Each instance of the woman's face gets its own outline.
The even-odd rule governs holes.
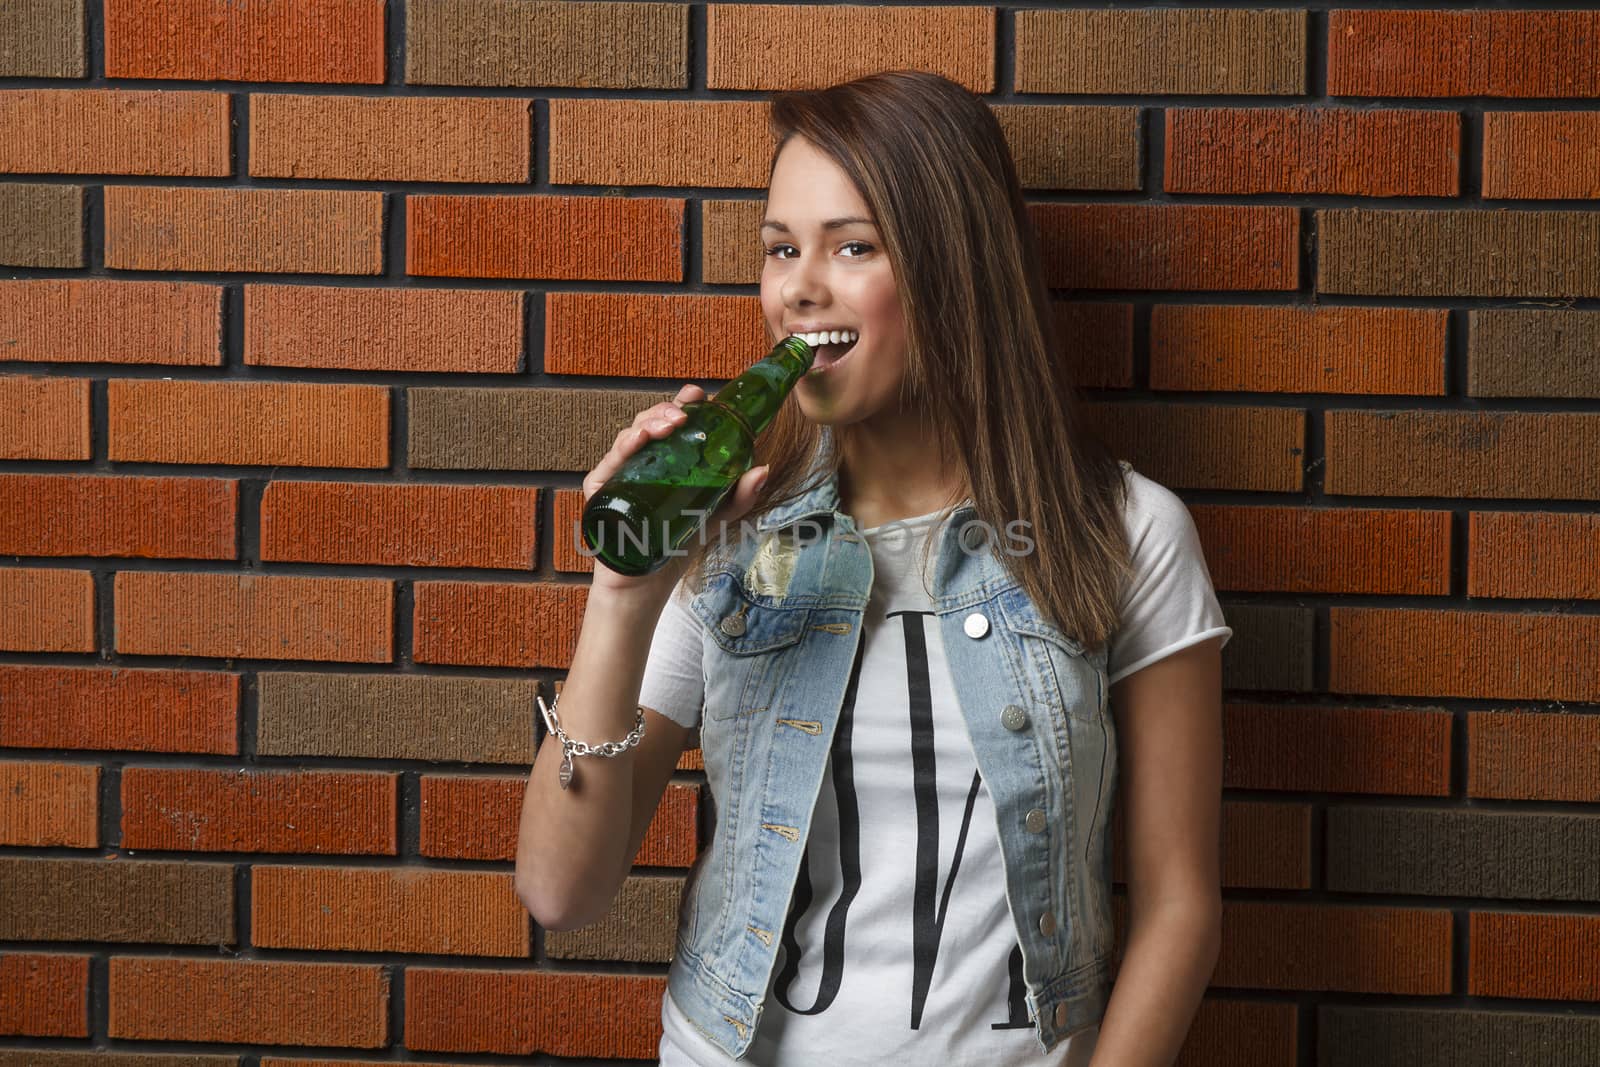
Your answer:
[[[898,393],[906,364],[906,331],[889,260],[868,206],[841,167],[807,141],[796,135],[785,144],[774,165],[760,234],[765,252],[760,288],[763,313],[775,338],[824,329],[856,330],[859,341],[834,365],[827,363],[837,345],[824,348],[794,391],[804,416],[816,422],[840,426],[864,420],[880,411],[898,407]]]

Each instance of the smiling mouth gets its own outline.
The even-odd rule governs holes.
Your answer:
[[[815,346],[816,355],[811,368],[807,373],[807,378],[830,371],[849,357],[859,343],[859,338],[855,341],[835,343],[831,342]]]

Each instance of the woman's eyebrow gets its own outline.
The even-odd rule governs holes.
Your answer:
[[[822,225],[824,230],[834,230],[850,224],[860,224],[875,225],[872,219],[859,216],[849,216],[826,220]],[[784,223],[769,219],[763,221],[760,226],[761,230],[774,230],[785,233],[791,232]]]

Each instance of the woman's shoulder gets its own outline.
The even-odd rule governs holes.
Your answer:
[[[1127,491],[1124,509],[1124,522],[1129,544],[1135,557],[1147,550],[1186,540],[1193,536],[1193,519],[1181,498],[1167,486],[1141,473],[1125,460],[1121,460]]]

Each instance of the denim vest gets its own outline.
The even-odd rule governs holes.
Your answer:
[[[873,578],[872,555],[850,516],[838,510],[837,481],[833,477],[759,519],[743,541],[710,554],[705,585],[690,604],[704,626],[705,699],[700,734],[715,830],[685,881],[668,989],[679,1010],[733,1059],[744,1057],[756,1030],[855,657]],[[1008,544],[1002,531],[988,531],[968,503],[932,535],[938,537],[931,590],[959,705],[995,810],[1007,895],[1022,955],[1027,1008],[1043,1052],[1101,1019],[1110,995],[1113,946],[1110,821],[1117,777],[1115,732],[1107,704],[1106,646],[1090,651],[1044,618],[1002,564]]]

